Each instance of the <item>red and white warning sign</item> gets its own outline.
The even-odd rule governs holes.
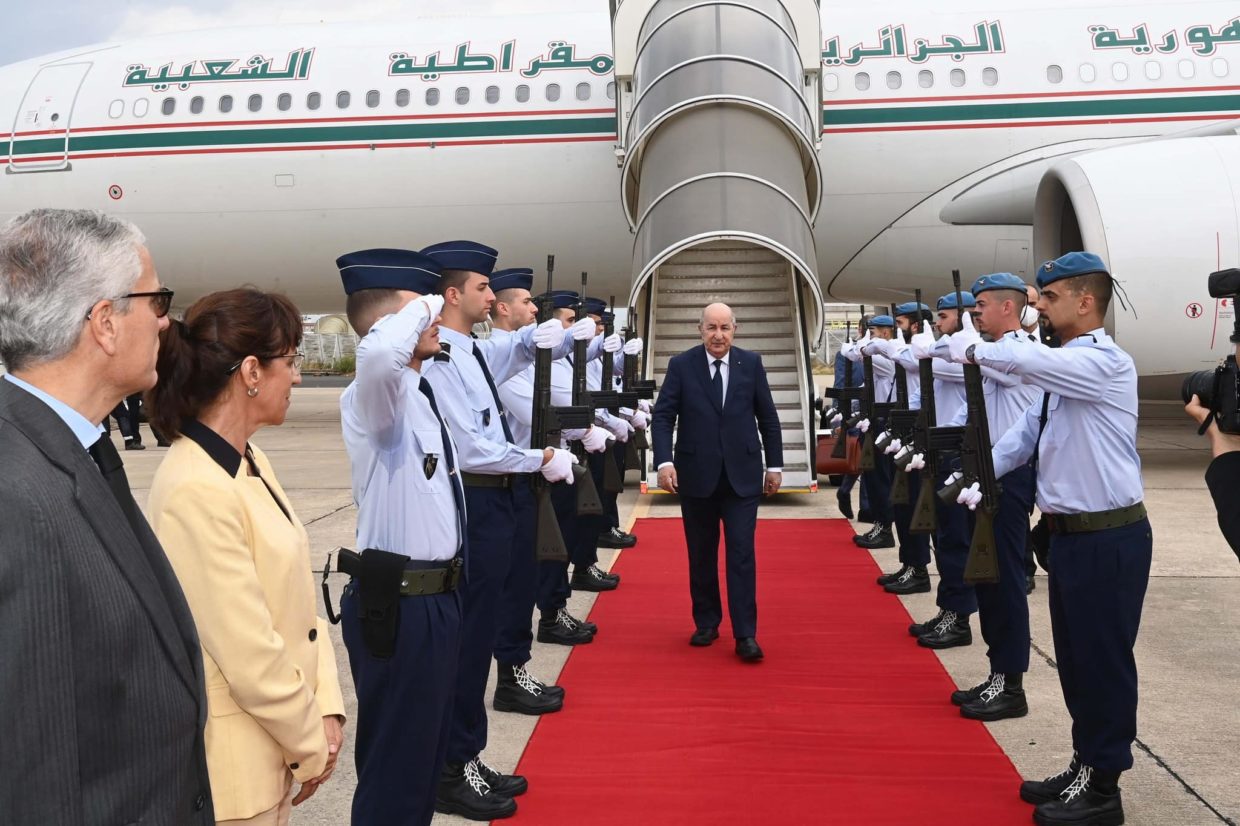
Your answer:
[[[1185,312],[1186,316],[1191,319],[1196,319],[1201,317],[1204,311],[1203,306],[1198,303],[1194,302],[1187,305]]]

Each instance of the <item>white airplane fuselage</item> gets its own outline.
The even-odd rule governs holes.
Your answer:
[[[535,266],[554,251],[560,273],[590,272],[592,293],[628,297],[632,238],[620,205],[615,105],[609,93],[611,37],[606,9],[588,13],[411,19],[383,25],[344,24],[231,29],[154,37],[46,56],[0,69],[0,117],[13,113],[11,136],[0,135],[0,218],[39,206],[98,208],[127,217],[145,231],[163,280],[177,290],[179,305],[213,289],[245,283],[286,291],[308,312],[339,312],[342,302],[334,258],[347,250],[376,246],[417,247],[447,238],[470,237],[500,248],[502,266]],[[1016,272],[1033,280],[1029,225],[1005,218],[1001,195],[995,221],[944,222],[943,209],[994,174],[1051,156],[1170,134],[1240,117],[1240,28],[1233,3],[1192,2],[1136,7],[1115,1],[1050,11],[1009,0],[996,0],[987,11],[929,11],[919,3],[888,3],[881,12],[823,5],[824,87],[822,144],[823,198],[815,232],[823,293],[836,300],[903,301],[919,286],[931,300],[949,289],[946,273]],[[1204,265],[1240,266],[1240,239],[1212,234],[1167,241],[1186,246],[1184,271],[1124,283],[1145,324],[1167,324],[1176,344],[1144,347],[1130,328],[1119,331],[1146,375],[1179,373],[1213,361],[1226,347],[1227,306],[1206,297]]]

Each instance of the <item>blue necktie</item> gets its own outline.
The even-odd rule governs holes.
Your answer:
[[[504,409],[502,403],[499,399],[497,389],[484,358],[475,344],[472,349],[473,355],[478,362],[492,395],[506,440],[510,443],[515,443],[507,422],[504,416]]]
[[[461,546],[458,552],[465,562],[467,573],[467,550],[466,529],[464,519],[465,507],[463,493],[459,483],[459,476],[456,472],[456,464],[449,433],[437,406],[431,385],[425,378],[420,378],[419,389],[427,399],[434,414],[440,426],[443,445],[443,453],[449,472],[449,480],[456,508],[457,519],[461,542]]]
[[[715,396],[719,404],[722,409],[724,402],[724,387],[721,372],[722,360],[717,359],[713,362],[715,370],[712,380]]]

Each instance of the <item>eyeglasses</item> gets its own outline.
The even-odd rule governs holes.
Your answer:
[[[279,359],[287,360],[291,370],[299,373],[305,358],[304,354],[298,353],[291,354],[256,356],[259,361],[273,361]],[[231,375],[240,367],[244,360],[244,358],[230,366],[226,372],[226,375]]]
[[[134,298],[150,298],[152,309],[157,318],[162,318],[167,316],[171,308],[174,292],[166,287],[156,291],[135,292],[124,295],[112,300],[117,301]],[[88,321],[91,317],[91,310],[85,315]]]

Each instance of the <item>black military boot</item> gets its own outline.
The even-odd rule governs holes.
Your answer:
[[[570,581],[571,588],[575,591],[603,592],[614,590],[618,587],[618,581],[606,578],[596,565],[592,565],[584,569],[575,568]]]
[[[603,570],[596,563],[590,566],[590,572],[602,578],[602,579],[614,582],[618,584],[621,580],[621,576],[619,574]]]
[[[906,571],[895,581],[882,586],[889,593],[900,595],[929,592],[931,588],[928,573],[925,568],[908,567]]]
[[[499,664],[497,684],[493,699],[493,706],[496,711],[512,712],[534,716],[560,711],[563,706],[563,693],[553,694],[531,676],[522,665],[509,665]]]
[[[445,765],[436,793],[435,810],[440,813],[460,815],[466,819],[483,822],[510,817],[517,811],[516,802],[510,797],[505,797],[495,794],[479,772],[475,759],[465,763],[449,763]]]
[[[891,526],[880,523],[875,523],[872,529],[867,533],[853,536],[853,543],[859,547],[868,549],[891,548],[895,547],[895,541]]]
[[[598,547],[614,549],[624,549],[634,547],[637,543],[637,536],[623,531],[617,527],[613,527],[608,530],[600,533],[597,539],[597,543]]]
[[[485,782],[490,786],[492,793],[502,797],[515,797],[525,794],[528,790],[528,782],[524,776],[516,775],[505,775],[486,764],[478,755],[472,762]]]
[[[561,608],[550,618],[545,616],[538,622],[537,638],[538,642],[566,645],[575,645],[591,643],[594,637],[580,626],[576,620],[571,617],[566,610]]]
[[[586,620],[580,619],[569,613],[567,617],[592,636],[596,635],[598,631],[598,626],[594,623]]]
[[[960,715],[965,718],[986,721],[993,721],[1023,717],[1028,714],[1028,707],[1023,687],[1023,673],[996,674],[990,685],[976,698],[960,705]]]
[[[918,642],[920,646],[937,650],[971,645],[972,641],[971,625],[967,615],[960,615],[953,611],[944,611],[938,622],[926,632],[918,637]]]
[[[999,675],[992,673],[985,680],[969,689],[962,689],[954,691],[951,696],[951,701],[953,705],[962,706],[966,703],[971,702],[979,698],[982,694],[992,683]]]
[[[1038,805],[1033,814],[1034,822],[1040,826],[1121,826],[1125,820],[1118,782],[1119,772],[1098,772],[1087,765],[1082,765],[1072,782],[1057,799]]]
[[[1056,800],[1073,781],[1079,772],[1081,766],[1078,756],[1075,752],[1068,768],[1041,781],[1032,780],[1028,781],[1023,781],[1020,787],[1020,796],[1023,801],[1036,805]]]
[[[924,622],[910,624],[908,631],[911,637],[919,637],[933,630],[942,619],[946,612],[942,608],[933,617]]]
[[[896,581],[907,572],[910,566],[902,564],[899,569],[893,572],[880,575],[876,578],[876,582],[880,587]]]

